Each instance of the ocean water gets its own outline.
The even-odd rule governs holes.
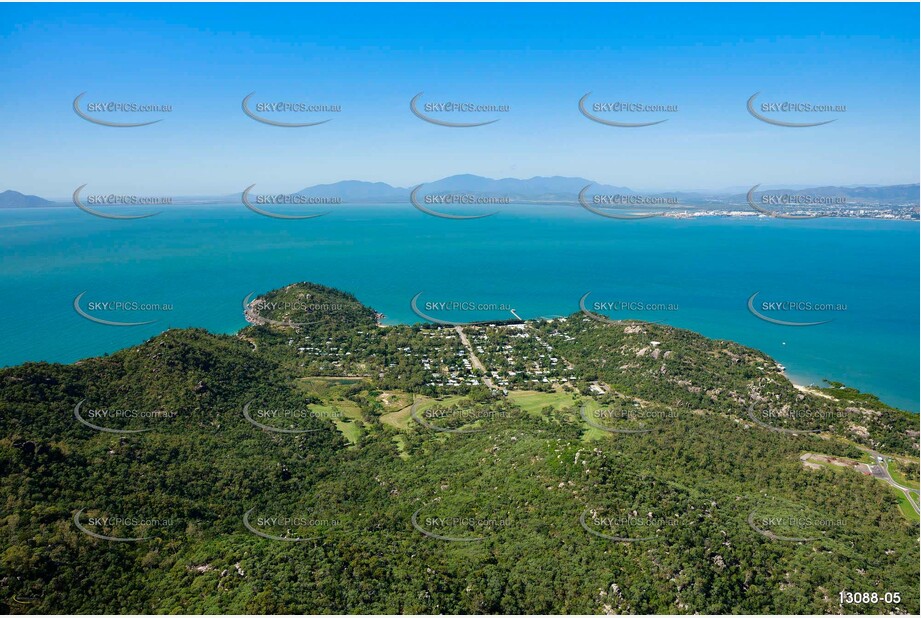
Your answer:
[[[616,310],[597,309],[611,316],[656,320],[759,348],[781,362],[794,382],[808,383],[830,378],[878,395],[889,404],[919,411],[919,226],[914,222],[841,219],[792,220],[741,218],[607,220],[576,207],[515,205],[490,218],[462,221],[434,218],[405,205],[339,207],[325,217],[297,222],[264,218],[238,205],[168,207],[160,216],[132,221],[103,220],[71,208],[0,211],[2,319],[0,323],[0,366],[38,360],[68,362],[137,344],[169,327],[201,327],[228,334],[244,326],[242,298],[298,281],[312,281],[347,290],[385,315],[387,323],[421,322],[409,303],[419,293],[418,307],[436,318],[461,322],[510,316],[509,307],[525,318],[571,314],[579,309],[579,298],[591,291],[586,302],[631,303]],[[775,311],[760,302],[793,301],[835,304],[835,311]],[[790,327],[759,320],[748,310],[747,301],[754,292],[763,314],[786,321],[832,321],[816,326]],[[112,321],[158,320],[153,324],[129,327],[101,325],[78,315],[73,299],[85,291],[78,305],[88,314]],[[91,304],[106,302],[161,304],[160,310],[108,310]],[[496,309],[442,311],[428,302],[494,304]]]

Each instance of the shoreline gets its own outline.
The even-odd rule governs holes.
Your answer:
[[[752,211],[735,210],[723,212],[710,210],[703,212],[692,210],[674,211],[666,211],[664,215],[653,218],[680,220],[705,219],[755,219],[774,220],[771,216]],[[913,223],[921,223],[921,218],[914,218],[879,216],[850,216],[824,215],[815,219],[878,221],[897,221]],[[14,207],[0,207],[0,212],[47,211],[57,211],[74,208],[72,203],[56,202],[50,205]],[[184,207],[191,211],[197,208],[206,207],[236,209],[240,207],[240,203],[220,201],[203,201],[201,202],[181,202],[168,205]],[[345,202],[335,205],[353,208],[368,207],[385,208],[409,206],[408,202]],[[538,202],[516,201],[507,206],[537,206],[541,207],[552,206],[579,207],[579,202]],[[171,208],[172,212],[178,212],[178,208]],[[740,209],[745,207],[739,204]],[[316,206],[308,204],[304,206]]]
[[[244,329],[266,323],[265,319],[258,315],[258,303],[264,295],[253,296],[249,304],[243,306],[242,316],[244,324],[237,328],[213,330],[203,326],[170,327],[139,342],[94,355],[81,357],[71,361],[27,360],[14,364],[0,365],[0,370],[12,369],[33,363],[44,363],[60,365],[75,365],[91,359],[104,357],[121,351],[142,345],[151,339],[155,338],[170,330],[185,330],[199,328],[216,335],[234,336],[246,340],[241,334]],[[781,368],[780,372],[797,391],[832,401],[841,401],[835,397],[818,389],[814,383],[804,384],[804,380],[793,377],[787,372],[787,367],[777,362]],[[377,328],[385,328],[402,325],[407,326],[413,325],[397,320],[389,320],[385,314],[375,311],[375,320]],[[481,326],[489,324],[501,324],[501,320],[446,326],[424,322],[420,323],[451,328],[469,326]],[[890,404],[886,404],[893,408],[912,414],[921,415],[921,411]],[[688,331],[708,339],[715,339],[697,330],[680,327],[672,327]],[[569,316],[556,316],[552,318],[534,318],[522,320],[526,323],[533,320],[566,318]],[[871,391],[862,391],[868,394],[878,397],[882,403],[886,403],[883,398]],[[752,347],[747,344],[732,340],[737,344]],[[624,320],[641,322],[643,320]],[[763,353],[759,348],[753,348]]]
[[[836,398],[828,394],[815,389],[808,385],[804,385],[796,383],[788,377],[787,379],[790,381],[794,388],[801,392],[809,394],[815,396],[820,397],[834,401],[838,401]]]

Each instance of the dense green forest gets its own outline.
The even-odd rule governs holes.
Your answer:
[[[0,612],[18,613],[914,613],[919,613],[919,525],[895,489],[855,467],[804,464],[804,453],[872,463],[867,450],[894,457],[892,471],[917,483],[918,417],[838,383],[802,392],[789,383],[773,360],[756,350],[658,324],[600,322],[582,314],[509,326],[379,326],[375,312],[347,293],[305,282],[267,293],[245,307],[249,326],[233,337],[192,329],[167,331],[136,347],[69,365],[36,363],[0,370]],[[841,591],[879,593],[877,603],[840,605]],[[886,592],[899,593],[899,602],[884,602]]]

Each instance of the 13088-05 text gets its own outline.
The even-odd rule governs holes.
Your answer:
[[[841,605],[867,604],[876,604],[881,602],[887,604],[897,604],[901,602],[901,594],[898,592],[886,592],[881,594],[876,592],[860,592],[842,591],[838,594]]]

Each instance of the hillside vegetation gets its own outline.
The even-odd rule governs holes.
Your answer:
[[[899,510],[899,495],[883,482],[850,469],[804,464],[804,452],[867,460],[864,448],[899,457],[891,469],[917,481],[918,418],[836,383],[815,394],[794,389],[771,358],[753,349],[661,325],[599,321],[583,314],[521,325],[463,326],[469,348],[454,328],[432,325],[379,327],[376,313],[346,292],[302,282],[258,297],[246,308],[250,325],[235,336],[172,329],[136,347],[69,365],[34,363],[0,370],[0,610],[9,613],[919,613],[919,527]],[[840,591],[879,593],[880,602],[840,606]],[[899,602],[883,602],[885,592],[899,592]]]

